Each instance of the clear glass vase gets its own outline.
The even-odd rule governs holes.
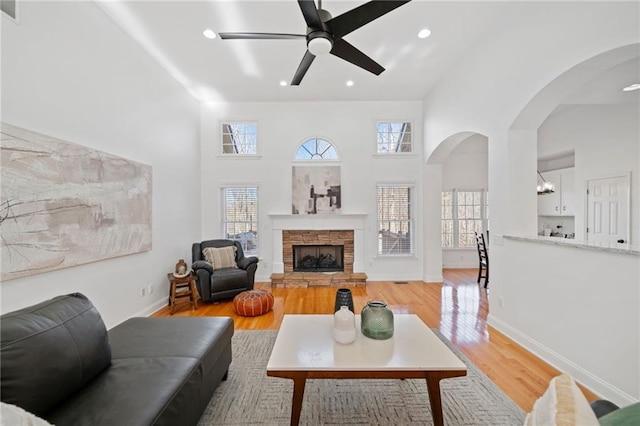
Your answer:
[[[382,301],[369,301],[363,309],[361,313],[361,328],[362,334],[372,339],[383,340],[391,338],[394,332],[394,327],[393,312],[389,309],[387,307],[386,303]]]

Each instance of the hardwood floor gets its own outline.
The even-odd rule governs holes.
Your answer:
[[[395,313],[416,313],[429,327],[438,329],[526,412],[530,411],[536,399],[544,393],[551,378],[559,374],[557,370],[545,363],[499,332],[486,324],[489,307],[487,291],[476,283],[477,269],[444,270],[444,282],[440,284],[425,283],[420,281],[397,284],[391,281],[377,282],[368,282],[365,287],[352,288],[355,309],[358,313],[369,300],[384,300]],[[192,311],[187,304],[177,308],[174,316],[232,316],[236,329],[251,330],[278,329],[284,314],[333,314],[336,288],[271,289],[270,283],[257,283],[255,287],[272,291],[275,300],[273,312],[257,317],[250,318],[237,316],[234,312],[231,300],[213,304],[199,303],[198,311]],[[170,316],[169,307],[157,311],[153,316]],[[598,399],[596,395],[583,388],[588,400]]]

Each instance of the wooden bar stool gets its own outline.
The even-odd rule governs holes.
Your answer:
[[[176,301],[187,297],[191,305],[193,310],[197,310],[197,300],[198,294],[195,286],[196,276],[191,274],[184,277],[175,277],[172,272],[167,274],[170,284],[170,288],[169,303],[171,316],[173,314],[175,309]]]

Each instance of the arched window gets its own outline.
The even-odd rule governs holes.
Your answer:
[[[338,158],[337,152],[331,143],[323,139],[317,138],[313,138],[306,141],[300,145],[296,153],[295,160],[337,160]]]

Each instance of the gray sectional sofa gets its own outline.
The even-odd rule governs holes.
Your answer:
[[[108,331],[95,307],[84,295],[76,293],[58,297],[0,317],[0,397],[2,402],[18,406],[56,425],[196,425],[220,381],[225,380],[232,357],[231,340],[234,332],[233,321],[227,317],[159,318],[132,318]]]

